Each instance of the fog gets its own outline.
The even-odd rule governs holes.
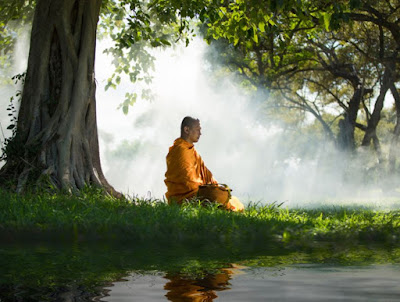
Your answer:
[[[166,167],[165,158],[169,148],[180,133],[180,123],[186,115],[201,119],[202,136],[195,146],[208,167],[220,183],[228,184],[236,195],[246,204],[250,202],[270,203],[275,202],[291,207],[307,207],[356,204],[381,208],[395,208],[399,199],[395,190],[387,191],[381,182],[379,186],[365,185],[367,171],[353,160],[347,160],[328,143],[311,140],[301,146],[301,152],[296,152],[296,141],[290,141],[294,136],[286,130],[283,124],[266,116],[261,109],[262,104],[241,88],[235,80],[228,76],[215,80],[204,57],[207,45],[200,39],[195,39],[188,47],[178,46],[173,49],[155,50],[156,62],[153,81],[150,86],[155,97],[152,101],[138,99],[126,116],[117,106],[123,102],[126,92],[137,91],[138,87],[123,78],[116,90],[103,91],[108,79],[112,72],[111,57],[102,53],[108,42],[103,41],[98,44],[96,55],[97,107],[100,149],[103,169],[108,180],[116,189],[132,196],[163,199],[165,191],[164,178]],[[9,123],[6,108],[15,87],[2,87],[0,118],[3,129]],[[26,65],[27,49],[21,39],[18,52],[19,56],[14,72],[22,72]]]
[[[11,97],[15,97],[13,103],[16,109],[19,105],[16,95],[17,91],[22,90],[21,82],[16,83],[10,79],[17,74],[23,73],[26,71],[28,52],[29,48],[28,44],[29,38],[29,31],[27,26],[22,31],[21,29],[22,34],[15,44],[14,51],[15,56],[13,58],[9,68],[4,69],[4,66],[0,66],[0,148],[4,148],[4,139],[10,137],[13,131],[6,129],[11,123],[12,116],[8,116],[12,113],[7,109],[11,102]],[[0,161],[0,167],[4,165],[4,162]]]
[[[228,184],[233,190],[233,194],[237,196],[245,203],[252,201],[264,203],[277,202],[289,206],[313,206],[351,204],[366,205],[376,207],[395,207],[398,197],[392,192],[388,197],[380,182],[379,186],[365,185],[367,170],[354,160],[347,160],[328,142],[310,140],[309,145],[299,153],[287,149],[289,145],[287,141],[294,136],[287,133],[283,124],[278,121],[272,121],[262,114],[260,103],[243,90],[235,80],[227,76],[216,82],[204,57],[207,45],[201,39],[196,39],[187,47],[182,46],[164,51],[156,51],[156,67],[151,88],[156,97],[152,102],[140,100],[134,105],[126,116],[116,109],[118,102],[122,102],[126,92],[136,88],[126,80],[112,93],[102,91],[111,68],[97,68],[97,79],[99,80],[98,103],[100,137],[103,165],[108,179],[116,188],[131,195],[148,196],[162,199],[165,193],[164,176],[166,168],[165,159],[168,149],[179,135],[179,127],[183,117],[189,115],[200,119],[202,128],[202,136],[195,146],[208,167],[220,183]],[[100,47],[97,54],[98,66],[104,66],[110,59],[103,55]],[[303,158],[292,154],[304,154]]]

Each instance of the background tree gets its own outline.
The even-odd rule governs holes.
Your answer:
[[[207,22],[206,36],[218,51],[221,62],[255,89],[267,90],[266,97],[273,95],[268,101],[280,107],[291,110],[286,113],[292,115],[293,109],[311,113],[322,126],[327,136],[334,141],[334,134],[330,126],[340,117],[339,130],[337,136],[338,145],[344,150],[354,150],[356,146],[354,134],[357,128],[365,133],[361,144],[366,147],[372,141],[379,158],[383,158],[376,130],[387,91],[397,77],[395,68],[397,60],[396,44],[398,3],[389,1],[328,1],[302,2],[301,6],[288,7],[277,14],[268,14],[264,6],[255,8],[240,1],[234,3],[228,2],[216,22]],[[332,108],[332,104],[340,114],[331,120],[327,120],[326,107]],[[366,123],[359,121],[362,107]],[[278,89],[280,93],[273,93]]]
[[[285,113],[293,116],[300,112],[307,112],[314,116],[321,124],[327,138],[334,142],[334,135],[329,125],[322,117],[323,113],[321,109],[324,104],[314,99],[310,99],[303,89],[304,85],[304,74],[316,68],[316,64],[313,51],[307,46],[307,36],[312,35],[318,31],[325,30],[324,11],[320,10],[312,15],[306,15],[313,10],[306,5],[287,7],[274,14],[268,14],[268,8],[260,7],[256,9],[243,5],[243,9],[235,1],[235,5],[229,5],[222,11],[220,19],[213,23],[207,23],[206,37],[214,49],[213,54],[218,53],[217,61],[226,66],[241,79],[248,86],[259,91],[259,95],[262,95],[269,108],[284,108]],[[305,119],[303,113],[301,119]]]

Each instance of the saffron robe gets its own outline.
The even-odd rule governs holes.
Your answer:
[[[167,168],[165,175],[166,179],[164,181],[167,187],[166,197],[170,205],[174,201],[180,204],[183,199],[192,197],[196,195],[200,185],[212,183],[213,184],[217,184],[217,182],[213,177],[212,173],[206,167],[201,157],[194,148],[194,145],[181,138],[179,138],[174,141],[174,145],[169,148],[169,152],[166,158]]]
[[[167,187],[166,197],[169,204],[176,202],[179,204],[186,198],[194,197],[197,193],[200,185],[209,184],[218,184],[209,170],[208,170],[200,156],[195,149],[194,145],[181,138],[177,138],[174,142],[173,146],[170,147],[169,152],[166,158],[167,168],[165,175],[165,183]],[[244,211],[244,205],[233,195],[225,206],[228,210],[237,211]]]

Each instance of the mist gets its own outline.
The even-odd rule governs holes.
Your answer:
[[[298,145],[294,133],[287,131],[284,124],[265,115],[260,101],[244,90],[234,78],[228,76],[215,80],[204,57],[208,45],[197,37],[188,47],[180,46],[164,50],[154,50],[156,61],[153,82],[149,85],[155,97],[152,101],[138,99],[126,116],[118,106],[123,102],[126,92],[138,91],[138,86],[123,78],[116,90],[103,90],[112,72],[112,57],[103,53],[108,41],[99,41],[96,52],[97,110],[100,150],[103,170],[108,181],[118,190],[131,196],[164,199],[165,190],[164,177],[166,169],[165,159],[169,148],[180,134],[180,122],[187,115],[201,119],[202,135],[195,147],[216,179],[232,188],[234,194],[246,205],[250,202],[269,203],[275,202],[290,207],[312,207],[340,205],[354,205],[388,209],[399,207],[398,179],[382,178],[375,185],[365,176],[370,172],[358,160],[345,157],[328,142],[309,138]],[[10,98],[18,87],[8,85],[1,88],[1,99],[0,120],[3,130],[10,123],[6,109]],[[27,36],[17,43],[17,58],[10,76],[24,71],[27,63]],[[365,159],[369,154],[363,151],[356,157]],[[5,130],[5,137],[11,135],[10,131]]]
[[[12,135],[12,131],[6,128],[11,124],[12,116],[8,116],[12,113],[7,109],[11,102],[11,98],[14,97],[12,103],[18,111],[19,105],[17,100],[16,93],[22,89],[21,82],[16,83],[10,79],[15,75],[24,73],[26,71],[29,47],[29,42],[30,31],[27,25],[21,31],[22,34],[16,42],[14,49],[14,56],[13,56],[10,68],[4,68],[4,66],[0,66],[0,148],[3,148],[5,139],[10,137]],[[4,166],[4,162],[0,161],[0,167]]]
[[[104,67],[111,59],[102,54],[99,46],[97,57],[97,76],[99,82],[98,97],[98,123],[100,131],[100,144],[104,169],[107,178],[117,189],[131,195],[163,199],[166,188],[164,184],[165,160],[169,147],[180,134],[180,123],[186,115],[201,119],[202,135],[195,147],[218,181],[229,185],[237,196],[246,204],[250,202],[270,203],[275,202],[291,207],[307,207],[351,204],[385,208],[397,207],[398,194],[392,190],[388,195],[383,181],[376,185],[366,184],[368,171],[355,159],[347,159],[328,142],[313,140],[297,148],[288,147],[288,140],[293,139],[293,133],[288,133],[281,122],[263,116],[260,103],[248,93],[230,76],[216,81],[205,58],[207,44],[198,37],[187,47],[181,46],[163,51],[155,51],[156,65],[151,89],[156,96],[152,102],[139,100],[125,117],[116,105],[123,100],[125,93],[136,88],[126,80],[112,94],[102,89],[109,75]]]

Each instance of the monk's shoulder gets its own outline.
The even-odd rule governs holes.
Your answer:
[[[179,145],[177,145],[170,149],[170,151],[167,157],[170,161],[174,161],[183,162],[189,161],[191,162],[196,160],[194,149]]]
[[[187,146],[183,145],[175,145],[171,148],[170,152],[177,153],[177,154],[182,153],[189,153],[193,152],[193,148],[188,148]]]

